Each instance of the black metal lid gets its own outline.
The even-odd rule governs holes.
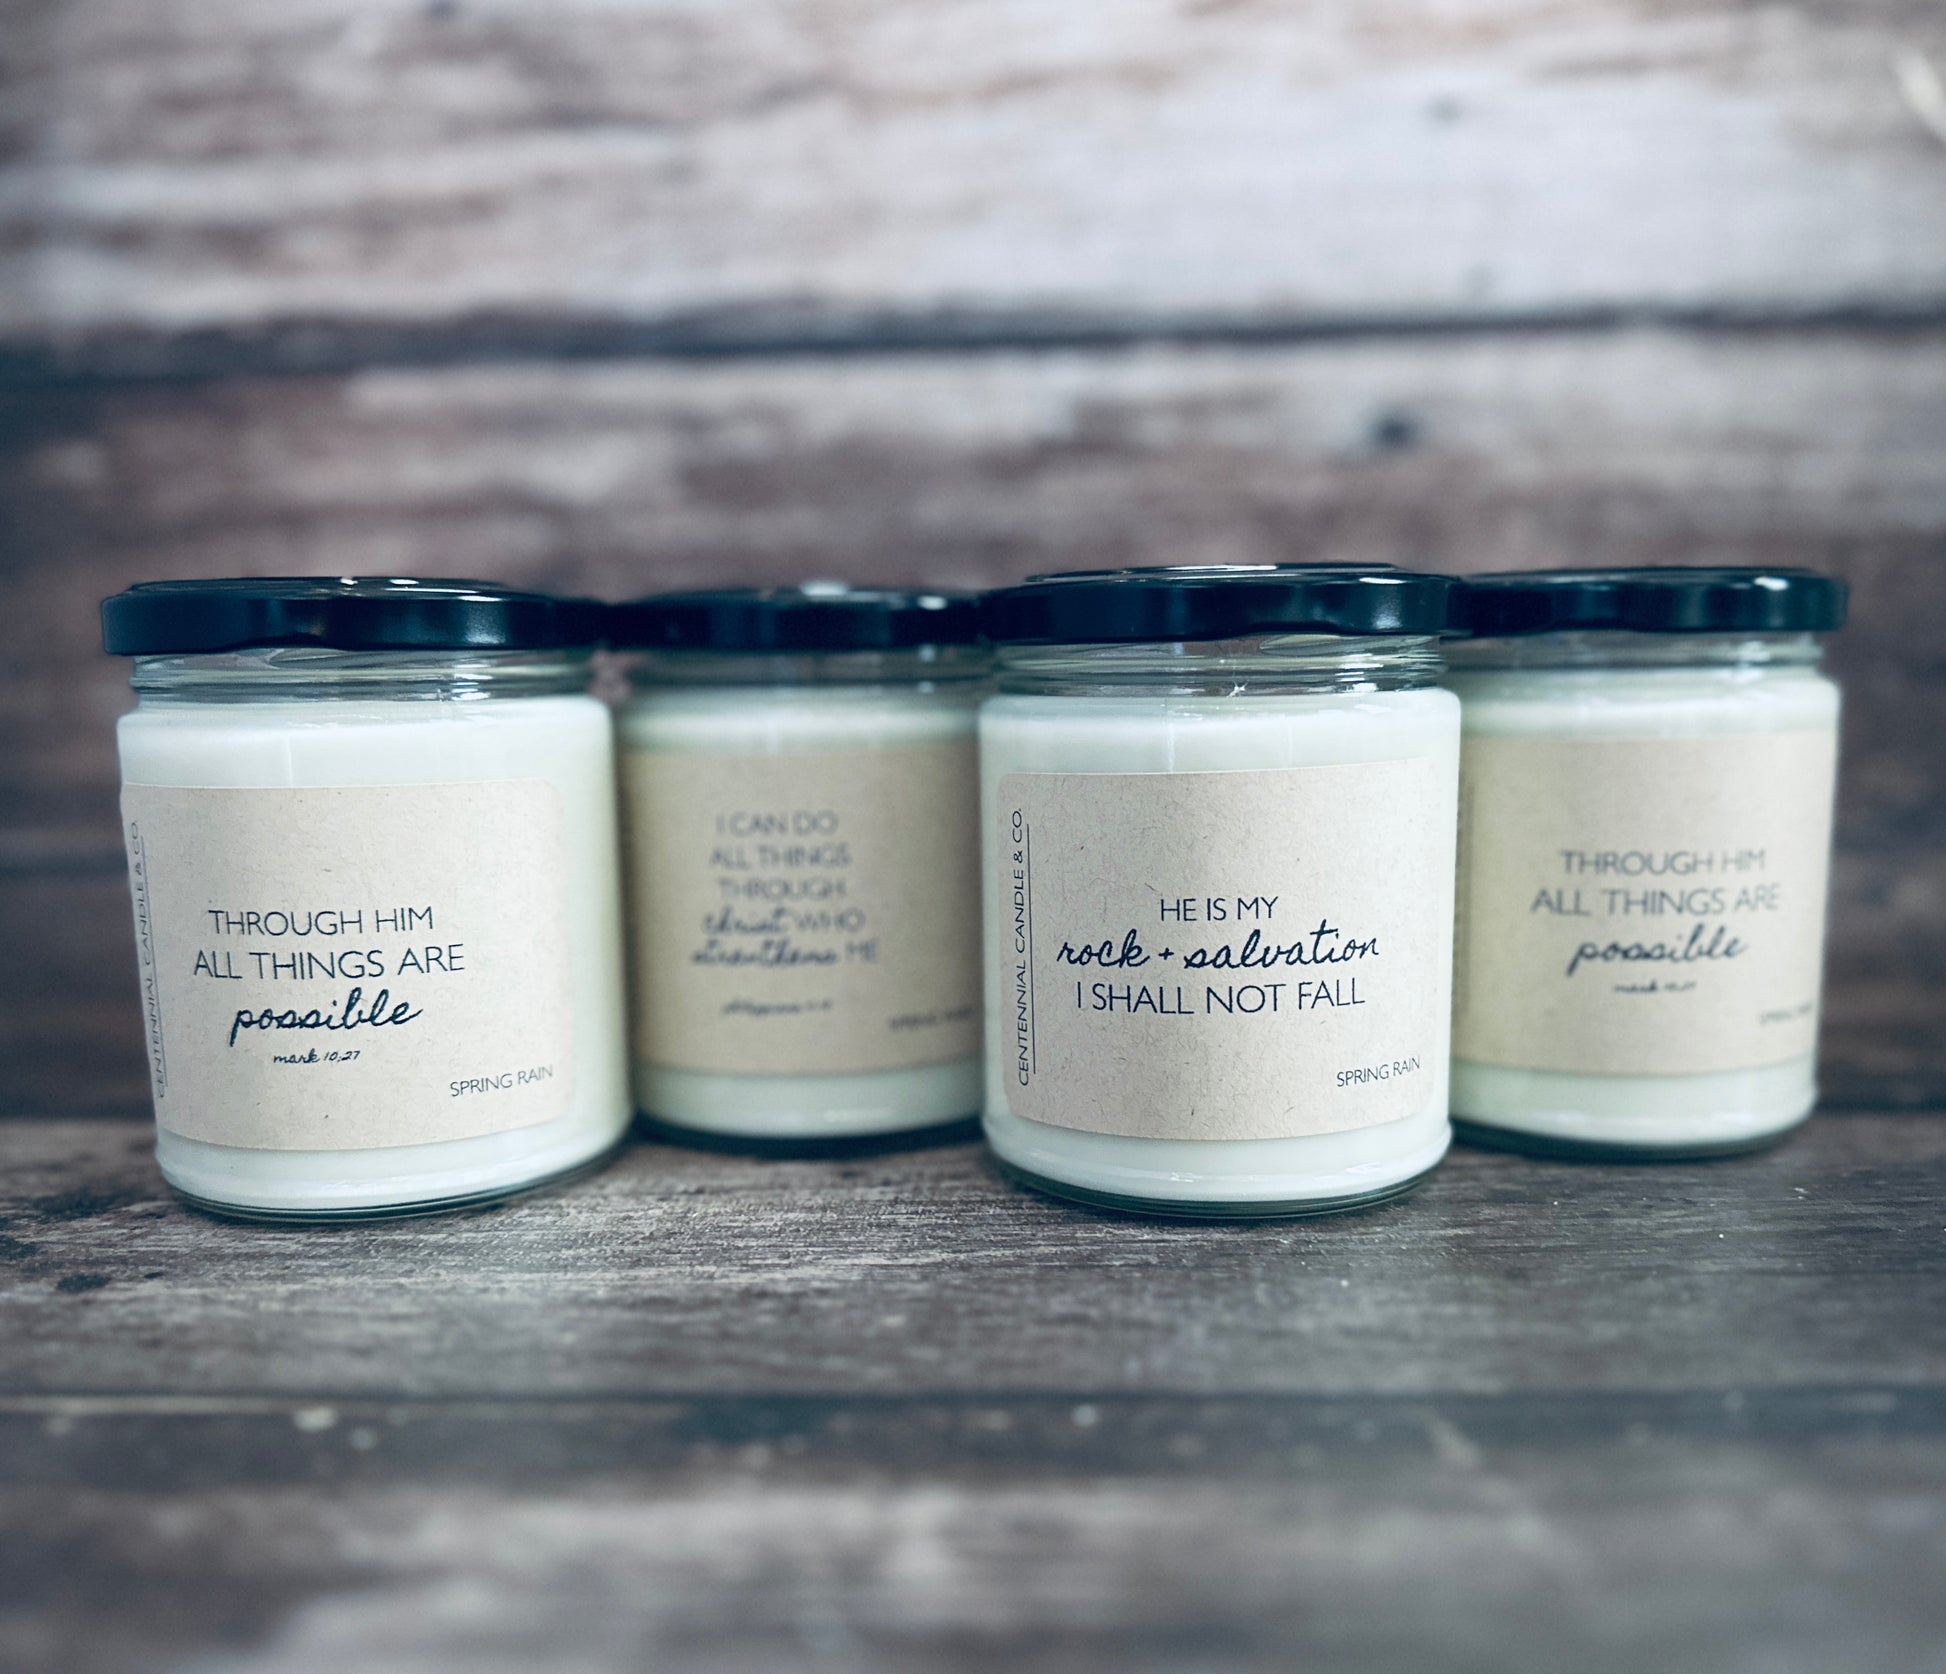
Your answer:
[[[810,582],[794,587],[705,590],[660,594],[608,608],[608,642],[620,649],[702,650],[751,653],[860,651],[971,644],[979,639],[978,598],[972,593],[854,587],[838,582]]]
[[[1451,579],[1376,564],[1187,565],[1047,574],[988,595],[983,604],[984,631],[996,643],[1086,644],[1218,640],[1266,633],[1309,632],[1350,635],[1438,635],[1448,630]]]
[[[534,650],[590,647],[599,641],[598,605],[464,580],[352,576],[172,580],[141,584],[102,602],[103,645],[110,654],[145,655],[212,653],[258,647],[303,645],[345,650]]]
[[[1805,569],[1722,566],[1688,567],[1673,566],[1494,573],[1466,579],[1456,602],[1457,625],[1474,637],[1502,637],[1575,630],[1620,630],[1651,633],[1769,632],[1831,632],[1843,626],[1849,590],[1843,581]]]

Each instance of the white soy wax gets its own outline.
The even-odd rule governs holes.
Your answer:
[[[978,1110],[980,1088],[975,715],[987,668],[969,599],[814,583],[804,588],[666,595],[614,611],[613,643],[643,652],[620,722],[635,992],[632,1034],[636,1105],[652,1119],[677,1129],[782,1145],[879,1137],[965,1120]]]
[[[981,720],[988,1034],[985,1128],[997,1157],[1031,1184],[1087,1202],[1200,1215],[1306,1214],[1361,1205],[1401,1191],[1436,1166],[1449,1144],[1446,1055],[1458,706],[1435,681],[1446,584],[1434,578],[1321,566],[1168,570],[1042,579],[990,598],[986,621],[1000,651],[999,690]]]
[[[464,584],[360,579],[161,584],[113,599],[103,612],[111,649],[137,652],[139,707],[118,725],[162,1173],[174,1188],[207,1206],[279,1219],[369,1215],[490,1199],[578,1168],[616,1145],[628,1125],[612,730],[607,708],[586,692],[587,655],[560,640],[592,638],[589,613],[536,597]],[[484,648],[422,648],[443,635],[484,640]],[[278,634],[299,644],[253,645]]]
[[[1482,1138],[1597,1154],[1727,1153],[1768,1141],[1806,1119],[1817,1102],[1815,1048],[1840,693],[1819,670],[1817,634],[1842,623],[1843,588],[1806,572],[1664,569],[1480,577],[1461,608],[1494,633],[1454,648],[1449,683],[1464,704],[1464,754],[1453,1114]]]

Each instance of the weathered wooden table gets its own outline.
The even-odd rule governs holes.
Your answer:
[[[1946,1659],[1946,1118],[1827,1116],[1773,1154],[1709,1165],[1586,1168],[1463,1150],[1413,1200],[1336,1223],[1182,1226],[1079,1213],[1011,1190],[968,1143],[850,1160],[772,1162],[638,1144],[601,1176],[489,1212],[334,1230],[264,1230],[211,1221],[173,1203],[151,1167],[145,1124],[113,1120],[0,1122],[0,1666],[26,1674],[174,1668],[278,1674],[792,1668],[1039,1669],[1920,1670]]]

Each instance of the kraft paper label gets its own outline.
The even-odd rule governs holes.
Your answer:
[[[752,755],[627,750],[622,769],[631,869],[636,1052],[664,1067],[746,1074],[837,1074],[951,1062],[980,1052],[976,746],[968,739],[914,747]]]
[[[122,801],[157,1122],[173,1134],[222,1145],[267,1150],[365,1150],[474,1137],[544,1123],[567,1110],[573,1081],[573,1022],[566,932],[563,822],[558,791],[544,780],[381,787],[232,789],[124,786]]]
[[[1524,1068],[1605,1074],[1698,1074],[1759,1067],[1812,1053],[1817,1032],[1837,738],[1829,729],[1682,739],[1567,740],[1469,735],[1464,739],[1454,1052],[1460,1059]]]
[[[993,902],[1001,918],[998,1017],[1009,1105],[1018,1116],[1058,1126],[1144,1138],[1231,1140],[1312,1135],[1381,1124],[1424,1109],[1444,1064],[1453,843],[1452,769],[1425,758],[1367,764],[1188,774],[1011,774],[999,784]]]

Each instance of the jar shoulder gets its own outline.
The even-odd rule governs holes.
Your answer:
[[[566,788],[612,783],[614,734],[607,705],[584,693],[460,702],[433,701],[145,703],[120,719],[116,739],[125,783],[278,788],[533,778],[551,779]]]
[[[1264,693],[1102,691],[1083,693],[997,692],[981,705],[982,718],[1058,725],[1069,722],[1142,724],[1191,719],[1215,723],[1300,725],[1307,721],[1409,716],[1416,718],[1458,717],[1460,700],[1443,685],[1427,685],[1385,690],[1330,692]]]
[[[1460,703],[1450,692],[1430,687],[1370,693],[1246,698],[1169,695],[1098,697],[1004,694],[989,701],[980,717],[983,772],[1151,772],[1184,773],[1343,765],[1421,757],[1440,759],[1456,768],[1460,739]]]
[[[1646,736],[1774,730],[1809,730],[1836,727],[1843,701],[1837,683],[1816,669],[1676,669],[1497,669],[1451,673],[1447,683],[1461,701],[1466,733],[1635,733]]]
[[[617,718],[624,750],[756,754],[909,747],[970,737],[983,687],[975,683],[936,686],[652,687],[635,690],[623,704]]]

